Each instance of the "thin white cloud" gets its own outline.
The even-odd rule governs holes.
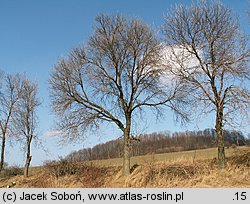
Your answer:
[[[46,131],[44,134],[45,137],[53,137],[61,135],[63,132],[58,130],[49,130],[51,131]]]

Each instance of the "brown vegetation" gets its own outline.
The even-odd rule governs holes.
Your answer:
[[[223,170],[219,170],[216,168],[217,164],[216,158],[211,159],[211,158],[200,159],[200,151],[196,151],[197,159],[194,158],[194,154],[190,154],[189,158],[180,158],[170,159],[170,154],[165,154],[165,159],[158,159],[159,155],[148,155],[140,158],[141,163],[135,164],[132,169],[131,175],[127,177],[122,175],[122,163],[117,166],[113,165],[106,166],[98,165],[98,161],[94,162],[77,163],[72,161],[61,160],[56,162],[47,162],[47,165],[43,167],[36,167],[31,169],[31,176],[27,178],[23,176],[17,176],[0,180],[0,186],[6,186],[14,182],[17,183],[15,187],[34,188],[51,188],[104,187],[175,187],[188,187],[250,187],[250,151],[249,147],[243,147],[235,149],[227,150],[227,167]],[[216,148],[212,150],[216,153]]]
[[[23,173],[22,168],[21,168],[18,166],[10,166],[12,167],[8,167],[2,170],[0,174],[0,178],[8,178],[13,177],[18,175],[22,175]]]

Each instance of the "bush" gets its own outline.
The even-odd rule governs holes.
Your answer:
[[[19,175],[23,175],[23,171],[22,168],[21,168],[18,166],[12,166],[8,167],[2,170],[0,176],[1,178],[12,177]]]
[[[69,175],[73,175],[80,172],[80,168],[75,161],[67,159],[60,158],[58,161],[52,160],[53,161],[48,161],[44,162],[44,165],[47,169],[50,175],[57,177],[57,178],[62,176]]]
[[[237,145],[236,144],[232,144],[232,148],[235,149],[237,148]]]
[[[45,161],[44,164],[47,174],[58,179],[60,177],[66,176],[75,175],[78,180],[82,183],[84,187],[99,187],[103,185],[105,181],[105,179],[108,173],[108,167],[98,167],[94,166],[84,163],[77,162],[73,160],[69,159],[64,159],[60,158],[58,161],[52,160],[54,161]],[[111,172],[114,173],[115,170]]]
[[[249,148],[250,146],[250,140],[249,138],[246,142],[246,144]]]

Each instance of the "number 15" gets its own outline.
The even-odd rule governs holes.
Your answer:
[[[236,194],[235,192],[236,200],[246,200],[247,197],[246,192],[240,192],[242,193],[237,192]]]

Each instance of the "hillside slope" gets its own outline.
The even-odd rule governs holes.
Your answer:
[[[50,168],[46,167],[38,167],[32,168],[30,177],[26,178],[22,176],[17,176],[9,178],[4,178],[0,179],[0,186],[5,187],[15,182],[17,184],[13,187],[34,188],[53,188],[102,187],[168,187],[172,188],[193,187],[246,187],[250,188],[250,147],[243,147],[226,151],[227,157],[227,165],[226,169],[221,171],[216,168],[216,160],[213,156],[217,149],[211,149],[193,152],[171,153],[173,154],[152,155],[142,156],[138,158],[132,158],[133,166],[131,175],[127,177],[122,176],[122,169],[119,160],[94,161],[90,163],[77,163],[80,170],[71,175],[55,176]],[[186,155],[186,157],[182,157],[179,155]],[[206,159],[204,155],[209,155]],[[105,163],[107,165],[101,165]]]

